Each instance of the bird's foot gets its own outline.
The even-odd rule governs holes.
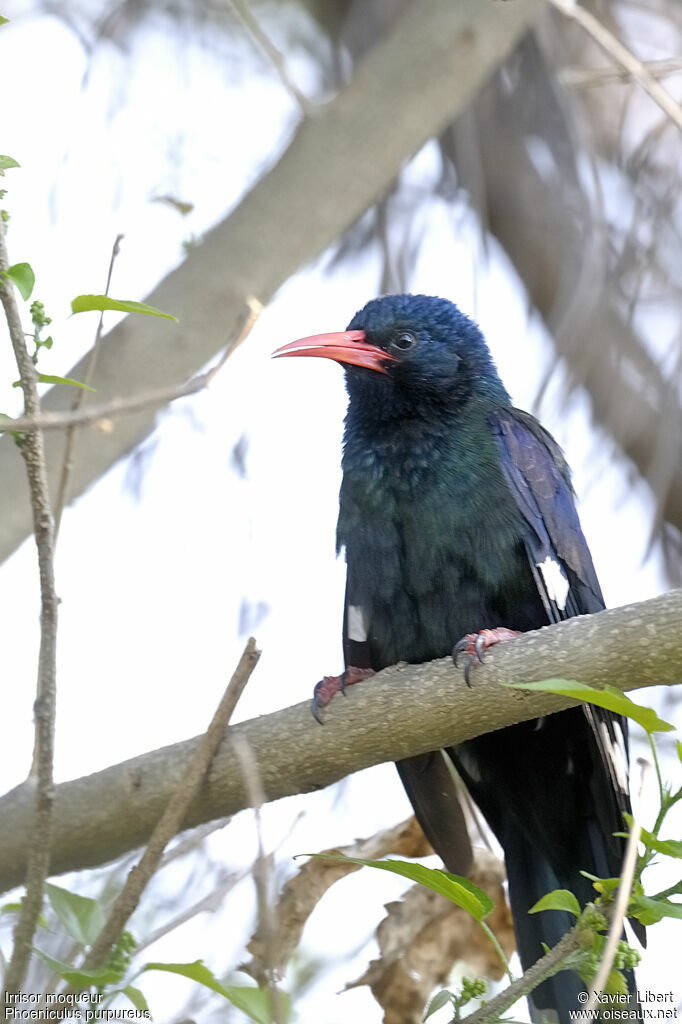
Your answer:
[[[375,675],[375,670],[368,668],[360,668],[350,665],[343,673],[337,676],[326,676],[315,685],[311,707],[312,713],[319,724],[324,724],[320,715],[321,709],[327,706],[338,692],[344,694],[347,687]]]
[[[452,655],[455,666],[457,667],[459,658],[465,655],[467,659],[464,663],[464,675],[467,686],[471,687],[470,676],[471,668],[477,664],[482,663],[485,651],[496,644],[510,640],[519,635],[520,631],[510,629],[503,627],[499,627],[492,629],[485,629],[477,633],[471,633],[466,635],[457,643],[453,649]]]

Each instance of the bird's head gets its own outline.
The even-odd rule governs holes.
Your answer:
[[[476,393],[505,401],[507,397],[480,329],[450,301],[442,298],[422,295],[401,294],[381,297],[368,302],[351,320],[346,331],[307,337],[281,347],[273,356],[316,356],[330,358],[344,364],[351,401],[359,400],[377,409],[403,416],[410,412],[436,405],[460,406]]]

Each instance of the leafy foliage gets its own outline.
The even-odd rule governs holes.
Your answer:
[[[0,154],[0,176],[4,176],[5,171],[8,169],[20,167],[20,164],[10,156]],[[8,20],[3,18],[0,22],[0,25],[6,23]]]
[[[33,290],[35,283],[35,275],[29,263],[21,262],[8,267],[6,271],[2,272],[2,277],[12,282],[16,287],[24,300],[28,300]]]
[[[45,887],[46,894],[52,908],[68,935],[83,949],[90,947],[96,939],[103,926],[105,920],[103,911],[99,903],[94,899],[77,894],[58,886],[48,883]]]
[[[557,910],[566,911],[572,914],[577,918],[580,916],[581,910],[578,900],[573,893],[565,889],[557,889],[543,896],[529,911],[531,914],[547,910]]]
[[[346,857],[340,854],[310,854],[323,859],[345,861],[398,874],[441,894],[470,914],[480,923],[493,909],[493,902],[485,892],[465,878],[439,869],[432,869],[418,863],[399,860],[366,860]]]
[[[512,688],[550,693],[568,697],[601,707],[626,717],[640,724],[648,733],[672,731],[675,727],[659,718],[654,709],[636,704],[619,689],[609,686],[599,689],[575,680],[553,678],[545,680],[521,684],[503,684]]]
[[[72,300],[71,306],[73,314],[91,311],[115,311],[151,315],[177,321],[176,317],[149,305],[132,300],[118,300],[105,295],[85,294],[78,296]]]

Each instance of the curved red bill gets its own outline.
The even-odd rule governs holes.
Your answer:
[[[284,356],[312,356],[329,358],[342,363],[360,366],[380,372],[387,373],[386,364],[395,360],[393,356],[381,349],[365,342],[365,332],[360,330],[319,334],[303,338],[283,346],[272,353],[273,358]]]

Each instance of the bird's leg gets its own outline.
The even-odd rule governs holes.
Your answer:
[[[345,693],[346,687],[369,678],[375,674],[374,669],[348,666],[344,672],[337,676],[325,676],[315,685],[311,708],[313,716],[319,723],[323,724],[320,714],[321,709],[329,704],[333,698],[338,692]]]
[[[456,667],[461,656],[466,654],[466,660],[464,664],[464,675],[467,685],[471,686],[470,675],[471,667],[483,662],[484,651],[496,644],[510,640],[519,635],[521,631],[500,627],[492,629],[484,629],[477,633],[471,633],[464,636],[455,646],[452,653],[453,660]]]

